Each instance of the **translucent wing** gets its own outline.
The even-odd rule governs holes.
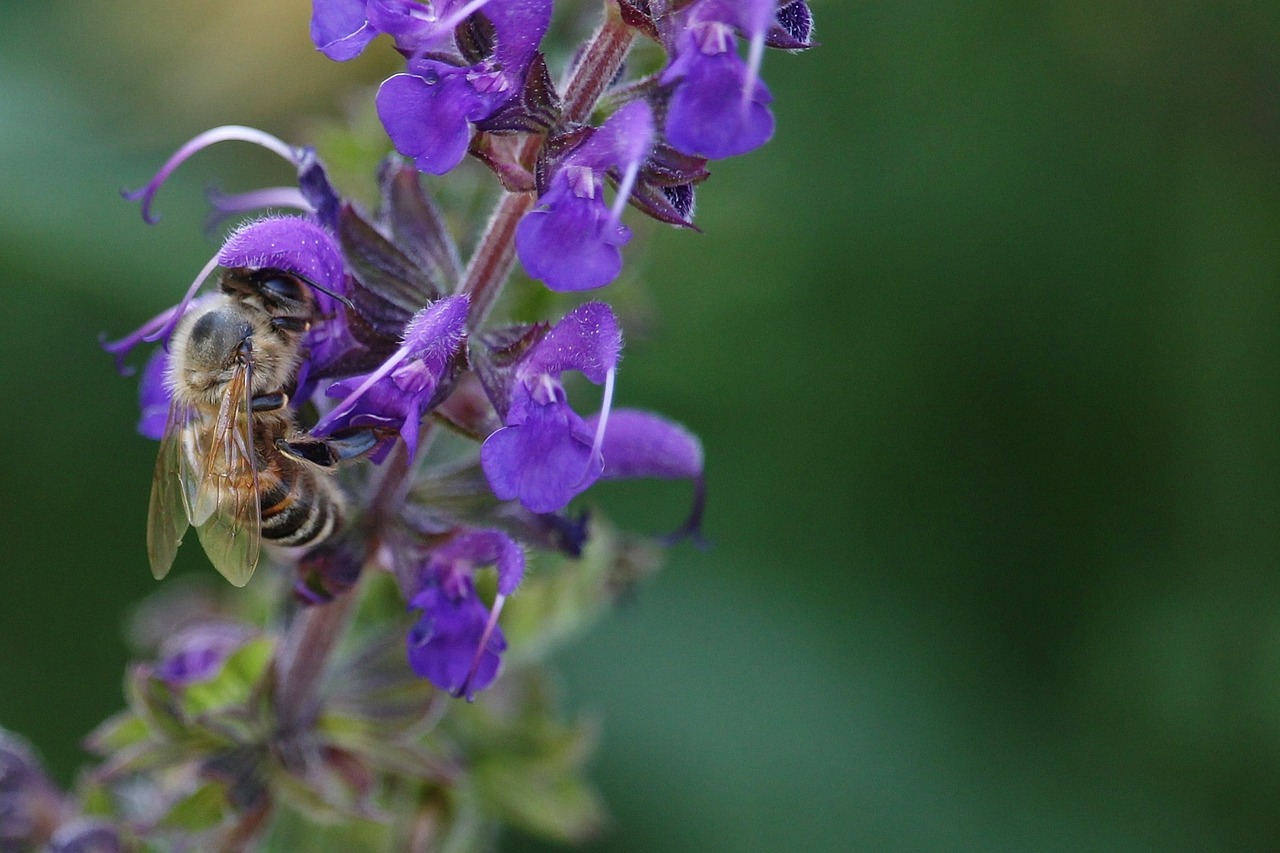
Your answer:
[[[202,452],[199,484],[192,499],[190,519],[212,564],[233,585],[240,587],[246,585],[257,565],[261,544],[261,523],[256,451],[253,445],[252,421],[250,409],[251,367],[246,362],[235,373],[228,386]]]
[[[185,426],[191,414],[184,406],[174,402],[171,406],[159,449],[150,497],[147,538],[147,551],[153,575],[159,580],[169,572],[181,541],[189,525],[189,490],[193,485],[191,467],[184,448]]]

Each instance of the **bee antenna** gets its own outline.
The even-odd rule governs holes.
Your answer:
[[[323,286],[308,277],[295,273],[294,274],[299,279],[315,290],[329,296],[345,305],[348,309],[355,310],[355,306],[350,299]]]

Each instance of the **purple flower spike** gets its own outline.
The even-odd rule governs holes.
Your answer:
[[[717,159],[742,154],[761,146],[772,137],[775,122],[768,106],[773,98],[757,77],[765,36],[774,16],[773,0],[743,0],[734,4],[718,0],[703,0],[688,11],[683,29],[674,40],[673,59],[661,76],[662,83],[675,85],[667,111],[665,134],[669,142],[683,153]],[[737,34],[741,30],[750,40],[750,61],[744,63],[737,53]]]
[[[465,155],[471,138],[471,124],[488,118],[520,91],[526,71],[550,22],[551,0],[473,0],[469,3],[441,2],[424,6],[404,0],[369,0],[369,20],[379,31],[391,34],[401,50],[411,56],[406,73],[394,75],[382,84],[376,98],[377,113],[399,153],[413,158],[418,169],[431,174],[444,174],[459,164]],[[454,28],[479,8],[494,27],[495,55],[477,64],[461,67],[420,54],[447,36],[451,37]]]
[[[346,272],[341,252],[334,238],[324,229],[309,220],[288,216],[277,216],[248,223],[232,233],[216,256],[218,264],[225,267],[274,268],[293,273],[334,293],[342,293],[346,287]]]
[[[536,208],[528,213],[516,228],[517,252],[528,273],[556,291],[577,291],[602,287],[615,279],[623,267],[620,248],[630,240],[630,231],[618,221],[637,173],[652,146],[654,133],[652,112],[646,102],[638,101],[628,104],[607,120],[588,141],[570,153],[551,179]],[[603,190],[605,173],[614,167],[624,175],[612,211],[605,205]]]
[[[157,348],[148,359],[141,376],[139,391],[140,418],[137,424],[137,431],[146,438],[157,440],[163,437],[168,418],[171,401],[171,394],[165,382],[165,375],[168,368],[169,354],[164,348]]]
[[[514,592],[523,576],[525,561],[523,551],[507,535],[495,530],[475,530],[464,533],[432,552],[422,572],[422,587],[411,597],[410,606],[423,612],[407,637],[408,660],[414,671],[440,688],[472,701],[474,693],[489,686],[497,675],[506,641],[496,622],[506,597]],[[473,578],[474,569],[486,565],[496,565],[499,588],[492,609],[487,609],[476,593]]]
[[[406,327],[403,345],[374,372],[336,382],[326,392],[328,397],[343,398],[313,429],[314,434],[323,435],[343,427],[374,425],[398,430],[412,459],[416,454],[420,420],[451,360],[464,341],[469,298],[462,295],[440,300],[417,314]]]
[[[604,469],[593,431],[570,407],[560,377],[565,370],[578,370],[594,383],[609,382],[623,346],[617,321],[608,305],[588,302],[564,317],[525,357],[516,370],[504,426],[491,434],[481,448],[481,464],[494,494],[501,500],[517,500],[534,513],[556,512],[595,481]]]
[[[359,55],[378,33],[366,17],[366,0],[314,0],[310,29],[311,38],[318,50],[334,61],[346,61]]]

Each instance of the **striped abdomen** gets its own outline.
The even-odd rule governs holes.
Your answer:
[[[258,475],[261,513],[261,530],[263,538],[284,546],[300,546],[320,543],[329,537],[342,523],[342,502],[336,488],[326,477],[303,464],[275,450],[268,455]]]

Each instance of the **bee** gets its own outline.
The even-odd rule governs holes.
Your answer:
[[[303,356],[302,339],[318,315],[313,283],[275,268],[231,268],[224,271],[217,292],[208,303],[189,313],[174,330],[165,382],[172,400],[159,451],[150,497],[147,545],[152,572],[158,580],[168,573],[188,526],[193,527],[213,566],[235,586],[245,586],[257,566],[263,538],[282,546],[319,544],[342,525],[345,507],[343,493],[329,475],[340,461],[362,454],[374,446],[378,438],[367,430],[320,440],[300,431],[286,392],[294,384]]]

